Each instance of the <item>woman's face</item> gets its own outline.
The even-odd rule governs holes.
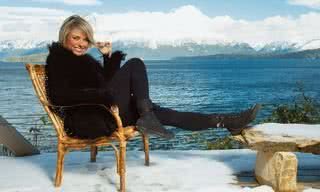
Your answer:
[[[73,52],[73,54],[77,55],[78,56],[84,55],[88,49],[89,45],[89,42],[87,36],[82,30],[75,28],[70,31],[70,32],[67,36],[67,38],[64,47],[69,50]]]

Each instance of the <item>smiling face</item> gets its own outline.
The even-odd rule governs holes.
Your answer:
[[[87,35],[81,30],[77,28],[73,28],[68,34],[66,38],[66,40],[64,44],[64,47],[69,50],[74,54],[78,56],[84,55],[88,49],[89,47],[89,41]]]

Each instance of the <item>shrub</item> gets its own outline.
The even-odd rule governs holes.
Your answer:
[[[33,123],[35,125],[29,129],[29,134],[30,132],[33,136],[33,140],[32,138],[33,142],[32,140],[34,146],[38,147],[38,136],[41,135],[41,129],[47,125],[49,124],[48,116],[47,115],[43,115],[39,118],[35,119]]]
[[[262,121],[265,122],[288,123],[304,123],[311,124],[320,123],[320,106],[318,102],[314,99],[311,97],[306,95],[302,84],[297,83],[298,89],[298,94],[291,103],[276,105],[272,112],[271,116],[264,120]]]
[[[206,145],[208,150],[228,149],[239,149],[244,147],[237,141],[236,141],[229,136],[225,136],[227,137],[220,138],[216,140],[213,142],[206,141]]]

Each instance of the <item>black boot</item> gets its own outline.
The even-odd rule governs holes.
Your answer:
[[[247,125],[255,119],[258,111],[260,110],[261,106],[260,104],[256,104],[250,109],[244,111],[237,114],[231,114],[223,115],[219,118],[221,118],[220,122],[217,125],[217,127],[220,127],[227,128],[229,132],[233,135],[237,135],[241,134],[242,130],[246,128]]]
[[[214,128],[221,127],[226,128],[230,131],[232,135],[236,135],[240,133],[246,126],[248,124],[255,119],[257,113],[261,106],[258,104],[251,108],[245,111],[238,113],[233,113],[221,114],[217,113],[211,114],[207,114],[195,112],[184,112],[178,111],[168,108],[161,107],[157,104],[153,104],[153,110],[160,122],[164,125],[174,126],[185,130],[194,131],[198,131],[205,130],[209,128]]]
[[[140,116],[136,123],[137,127],[141,132],[145,133],[152,134],[162,137],[166,139],[172,139],[174,136],[174,134],[163,127],[163,126],[158,119],[154,113],[152,108],[153,108],[152,102],[148,99],[144,99],[142,100],[138,100],[137,103],[137,109]]]

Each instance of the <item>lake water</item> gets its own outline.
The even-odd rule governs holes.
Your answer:
[[[180,60],[146,61],[150,84],[150,93],[153,100],[163,106],[183,111],[194,111],[206,113],[229,112],[242,110],[256,103],[266,104],[257,117],[257,121],[264,119],[270,115],[273,104],[288,103],[297,95],[297,82],[302,83],[306,94],[320,100],[320,60],[298,59],[212,59],[210,60]],[[33,141],[33,137],[28,130],[45,114],[34,93],[31,82],[28,76],[23,63],[0,63],[0,114],[16,127],[29,140]],[[177,135],[176,139],[169,141],[156,138],[151,138],[151,149],[184,149],[206,149],[204,139],[211,141],[229,134],[225,129],[212,129],[198,133],[194,133],[175,128],[171,128]],[[54,129],[50,126],[43,126],[39,138],[39,149],[47,151],[55,151],[56,139]],[[129,144],[128,150],[141,150],[141,141],[137,139]]]

